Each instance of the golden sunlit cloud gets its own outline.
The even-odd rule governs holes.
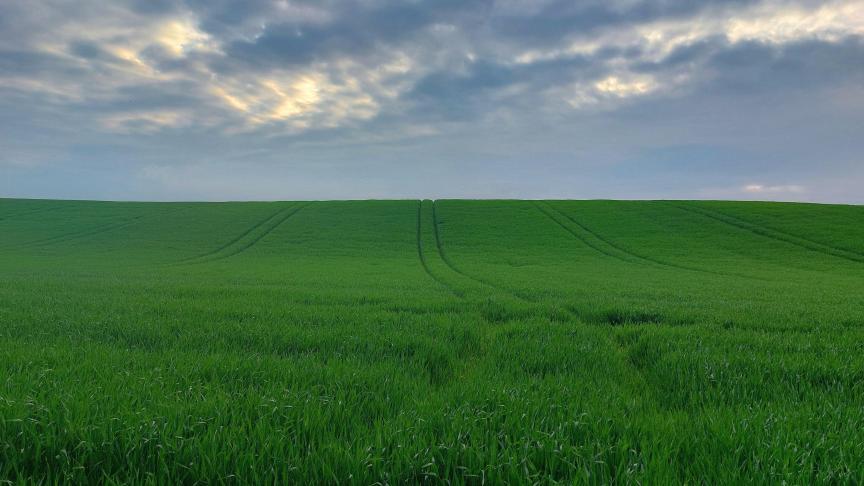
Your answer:
[[[668,55],[676,49],[708,38],[721,36],[733,43],[755,41],[777,44],[812,39],[833,41],[849,35],[864,35],[864,2],[856,0],[844,0],[802,5],[784,5],[766,4],[753,6],[748,8],[717,12],[713,15],[692,19],[662,19],[597,33],[588,38],[579,38],[568,41],[567,45],[544,50],[533,49],[518,53],[511,61],[515,64],[529,64],[582,55],[592,56],[601,49],[616,46],[623,48],[636,45],[641,46],[647,59],[659,60]]]
[[[169,20],[156,28],[154,40],[165,48],[176,57],[181,57],[192,51],[214,51],[218,48],[210,36],[200,30],[191,19],[187,18]]]
[[[560,90],[552,96],[563,98],[569,106],[575,109],[592,108],[603,108],[617,102],[649,94],[660,89],[660,85],[653,77],[645,75],[635,75],[627,73],[616,74],[591,82],[576,83],[565,90]]]
[[[814,9],[809,9],[799,6],[789,6],[776,9],[761,8],[752,15],[731,19],[726,26],[725,33],[732,42],[751,40],[774,43],[781,43],[810,38],[833,40],[852,34],[860,35],[864,33],[864,2],[856,1],[852,2],[828,2]]]
[[[645,94],[657,88],[656,85],[651,77],[645,76],[635,77],[629,80],[624,80],[616,76],[610,76],[595,83],[594,86],[599,92],[621,98]]]
[[[378,113],[378,104],[357,78],[345,77],[340,84],[336,84],[326,75],[320,72],[308,71],[300,73],[274,73],[269,77],[261,79],[230,79],[220,80],[210,89],[210,93],[224,106],[236,112],[244,121],[244,126],[233,129],[247,130],[266,124],[280,124],[291,130],[300,130],[317,127],[334,127],[352,119],[367,119]]]

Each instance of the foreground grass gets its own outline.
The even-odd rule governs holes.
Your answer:
[[[272,483],[561,482],[858,483],[864,481],[864,209],[859,207],[752,203],[677,202],[377,201],[365,202],[174,204],[0,200],[0,482]]]

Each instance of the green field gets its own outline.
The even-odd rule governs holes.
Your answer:
[[[0,199],[0,483],[138,482],[153,483],[547,483],[864,483],[864,207],[781,203],[651,201],[385,201],[221,203],[122,203]]]

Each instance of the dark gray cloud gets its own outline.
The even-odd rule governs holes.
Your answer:
[[[63,57],[54,54],[27,50],[8,50],[0,49],[0,72],[5,73],[36,78],[42,76],[82,76],[88,74],[86,69]]]
[[[348,2],[334,7],[331,12],[333,19],[319,24],[310,24],[301,17],[295,19],[287,18],[278,23],[263,23],[261,32],[252,39],[238,39],[226,46],[226,52],[229,57],[254,65],[276,65],[306,63],[327,60],[336,56],[358,56],[383,47],[395,47],[394,44],[421,37],[426,29],[437,24],[444,24],[464,28],[482,21],[483,15],[491,9],[492,1],[437,0],[429,2],[394,2],[366,7],[360,3]]]
[[[794,42],[781,46],[773,46],[751,42],[717,51],[708,59],[708,64],[716,76],[714,84],[732,92],[758,92],[791,89],[812,89],[839,84],[860,83],[864,80],[864,37],[849,37],[836,42],[816,41],[811,40]]]
[[[751,197],[862,201],[852,182],[864,183],[861,134],[864,126],[864,6],[853,0],[814,2],[807,0],[586,0],[364,1],[174,0],[110,2],[45,0],[37,8],[23,0],[0,2],[0,162],[2,195],[137,198],[231,198],[473,196],[576,197]]]

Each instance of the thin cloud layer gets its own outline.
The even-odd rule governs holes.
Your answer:
[[[860,132],[864,125],[864,4],[851,0],[822,2],[773,0],[679,1],[444,0],[435,2],[369,1],[178,1],[78,2],[9,0],[0,4],[0,124],[0,169],[7,173],[0,188],[7,195],[64,197],[190,199],[322,197],[691,197],[782,198],[861,202],[847,182],[862,173]],[[224,189],[240,179],[243,186]]]

